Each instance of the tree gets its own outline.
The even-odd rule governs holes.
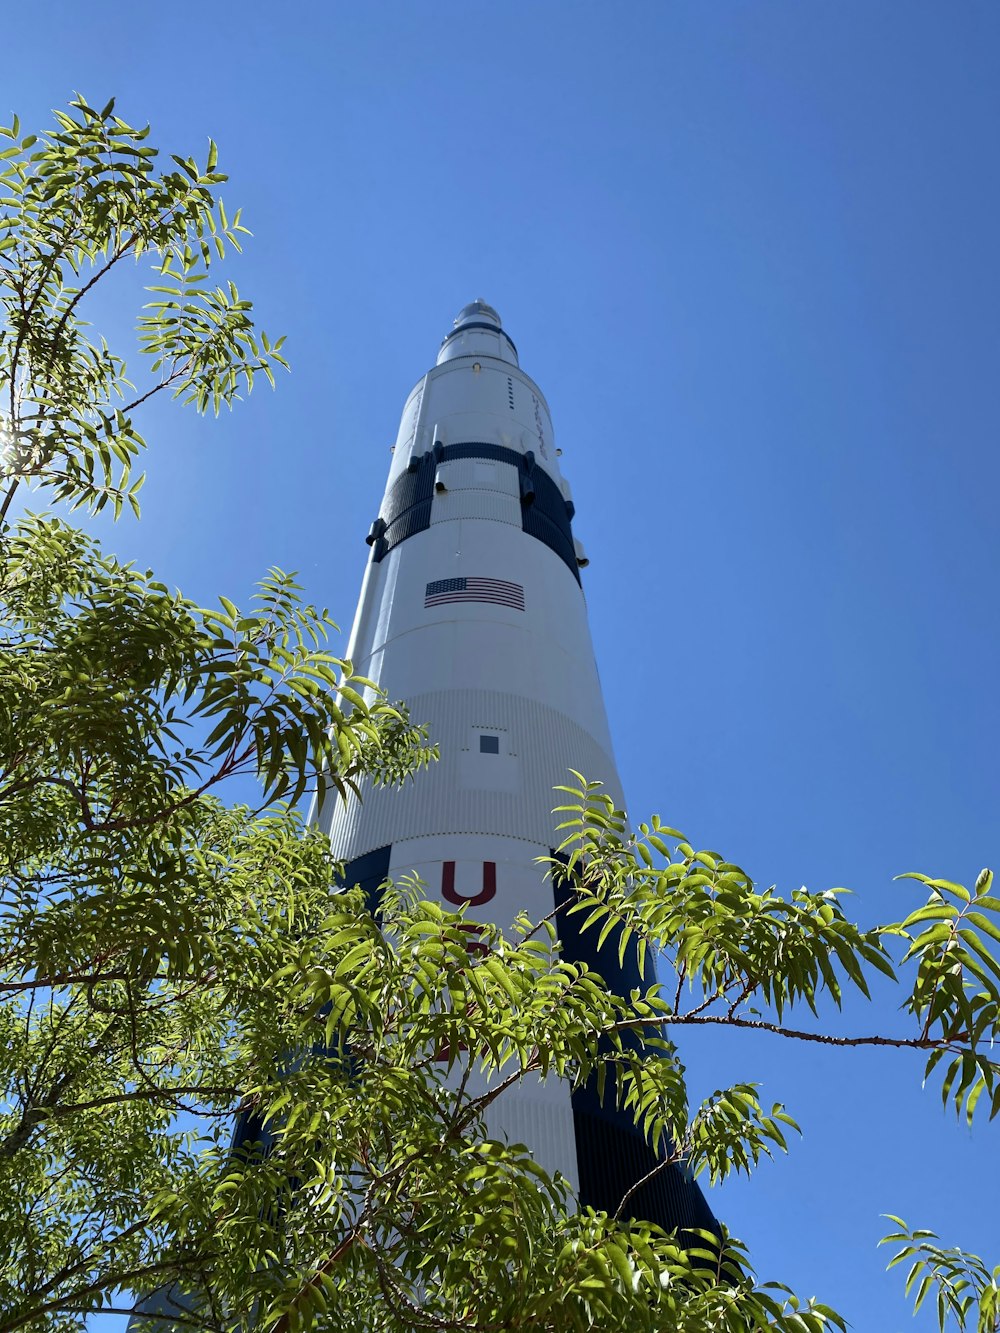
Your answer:
[[[632,1112],[666,1162],[682,1159],[715,1182],[785,1147],[792,1119],[741,1084],[690,1108],[673,1030],[713,1024],[768,1030],[790,1040],[901,1046],[919,1053],[956,1111],[996,1114],[1000,1091],[992,1048],[1000,1015],[999,906],[986,871],[972,889],[920,877],[927,897],[905,920],[863,931],[846,917],[836,892],[779,895],[654,820],[633,832],[596,785],[580,779],[564,791],[565,843],[549,868],[573,888],[568,907],[615,947],[635,950],[647,966],[648,989],[616,996],[596,973],[561,958],[555,921],[518,918],[507,931],[484,926],[471,953],[467,920],[424,896],[418,883],[386,885],[376,906],[341,879],[327,842],[296,813],[299,799],[319,786],[334,800],[365,774],[401,783],[434,757],[420,728],[324,646],[329,617],[301,603],[293,580],[272,570],[250,610],[200,608],[111,556],[62,517],[26,517],[0,535],[0,893],[0,1198],[0,1330],[80,1329],[90,1311],[131,1307],[129,1292],[170,1292],[179,1328],[368,1330],[667,1329],[689,1333],[844,1328],[836,1313],[755,1278],[743,1246],[730,1236],[670,1237],[650,1226],[577,1209],[565,1181],[548,1177],[523,1147],[488,1140],[482,1112],[523,1078],[597,1079]],[[3,513],[23,481],[72,506],[138,509],[131,469],[144,443],[133,420],[144,402],[167,389],[202,410],[227,404],[282,359],[233,287],[209,287],[208,272],[243,230],[218,201],[215,146],[203,170],[185,157],[161,175],[146,133],[78,100],[42,140],[8,128],[0,219],[0,388],[3,394]],[[942,1325],[997,1330],[997,1273],[901,1224],[892,1236],[918,1302],[936,1288]],[[153,301],[138,317],[149,382],[132,390],[120,355],[86,338],[80,312],[88,295],[130,255],[153,259]],[[910,1035],[831,1036],[820,1011],[875,973],[900,980]],[[256,774],[258,805],[226,805],[224,783]],[[471,1092],[472,1064],[489,1074],[488,1092]]]

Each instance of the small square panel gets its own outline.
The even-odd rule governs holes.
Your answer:
[[[479,745],[480,753],[495,754],[499,754],[499,737],[495,735],[480,734],[479,741]]]

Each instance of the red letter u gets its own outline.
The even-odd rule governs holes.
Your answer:
[[[442,865],[442,897],[451,904],[461,906],[466,903],[472,906],[478,906],[489,902],[496,895],[496,862],[483,861],[482,889],[479,893],[469,896],[462,895],[455,889],[455,861],[445,861]]]

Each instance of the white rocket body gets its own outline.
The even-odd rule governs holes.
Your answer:
[[[463,309],[431,369],[406,399],[380,513],[368,537],[372,549],[348,650],[354,669],[408,704],[413,720],[428,724],[441,759],[400,790],[365,789],[363,802],[329,803],[318,818],[330,835],[333,853],[347,864],[345,880],[375,889],[383,878],[418,874],[429,892],[454,908],[468,900],[470,918],[508,927],[521,910],[538,920],[553,910],[553,884],[537,861],[559,845],[556,786],[567,781],[570,768],[602,782],[619,807],[622,799],[578,569],[587,562],[571,531],[573,505],[559,466],[548,408],[539,387],[519,368],[516,350],[493,309],[479,300]],[[554,1078],[510,1089],[491,1109],[489,1132],[529,1145],[541,1165],[566,1177],[584,1202],[613,1211],[624,1193],[657,1161],[626,1117]],[[644,1205],[638,1193],[638,1214],[665,1225],[711,1225],[711,1216],[698,1190],[673,1167]],[[589,958],[593,943],[566,938],[566,920],[559,924],[567,956]],[[616,990],[627,978],[608,975],[611,949],[601,954],[600,969]]]
[[[573,507],[568,486],[561,477],[548,408],[539,387],[519,369],[516,350],[492,307],[476,301],[462,311],[431,369],[407,398],[380,513],[369,535],[371,550],[348,650],[354,669],[409,705],[412,719],[428,725],[441,759],[400,790],[363,787],[363,802],[328,802],[315,818],[328,830],[334,854],[345,862],[345,882],[374,892],[385,879],[417,873],[428,890],[455,909],[468,900],[470,918],[508,927],[522,910],[539,919],[553,910],[555,889],[538,862],[561,842],[553,809],[571,768],[602,783],[620,808],[622,797],[578,573],[586,558],[571,531]],[[576,1089],[554,1078],[521,1082],[498,1099],[487,1116],[490,1134],[528,1145],[541,1166],[568,1179],[582,1203],[613,1213],[627,1192],[658,1163],[629,1115],[601,1103],[591,1088]],[[668,1227],[716,1227],[698,1187],[675,1165],[635,1192],[625,1213]],[[564,957],[591,963],[620,994],[641,982],[634,965],[620,968],[613,947],[595,954],[596,930],[579,935],[579,915],[559,921]],[[130,1329],[185,1308],[184,1297],[167,1288],[141,1301]],[[269,1138],[254,1118],[240,1124],[236,1140]]]

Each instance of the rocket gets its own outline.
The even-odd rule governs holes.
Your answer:
[[[573,530],[576,509],[560,467],[548,407],[540,389],[520,368],[516,348],[494,308],[478,299],[462,309],[430,369],[406,399],[381,507],[368,532],[369,556],[347,653],[355,670],[407,704],[414,721],[427,724],[441,758],[400,790],[362,783],[362,799],[318,804],[311,815],[328,833],[346,885],[358,884],[373,897],[385,879],[414,875],[452,911],[467,903],[470,918],[507,928],[522,911],[538,921],[563,903],[567,892],[538,864],[560,844],[557,788],[573,770],[600,781],[619,809],[625,808],[589,629],[581,576],[588,559]],[[661,1161],[611,1093],[602,1103],[592,1086],[577,1088],[555,1078],[524,1079],[491,1105],[485,1117],[490,1136],[527,1145],[546,1172],[563,1174],[581,1204],[615,1215],[622,1201]],[[620,1216],[650,1221],[666,1229],[719,1231],[700,1189],[681,1164],[670,1164],[633,1192]],[[562,957],[591,966],[618,995],[650,984],[629,952],[620,964],[613,941],[597,951],[597,929],[580,932],[580,916],[557,914]],[[187,1300],[173,1287],[142,1299],[128,1328],[156,1327],[155,1316],[183,1315]],[[257,1117],[239,1124],[233,1150],[244,1140],[269,1140]]]
[[[536,920],[552,912],[562,891],[538,862],[559,845],[556,787],[574,770],[601,781],[619,809],[624,805],[589,627],[581,575],[588,558],[574,531],[575,509],[568,483],[562,476],[546,397],[520,366],[517,349],[495,309],[479,299],[461,309],[431,368],[406,398],[381,507],[367,534],[370,552],[347,654],[356,672],[377,682],[391,698],[405,700],[414,721],[427,724],[441,759],[400,790],[364,786],[362,801],[326,802],[315,815],[345,867],[344,882],[374,892],[386,878],[418,875],[429,894],[454,911],[467,903],[469,918],[508,927],[523,910]],[[566,1178],[580,1203],[614,1214],[628,1191],[651,1172],[660,1160],[612,1095],[602,1104],[593,1088],[526,1078],[491,1105],[486,1117],[489,1134],[528,1145],[539,1165]],[[718,1229],[703,1195],[681,1165],[670,1165],[633,1193],[624,1214],[671,1228]],[[643,983],[634,959],[609,946],[596,953],[597,930],[580,932],[580,916],[558,913],[563,958],[591,964],[620,995]]]

